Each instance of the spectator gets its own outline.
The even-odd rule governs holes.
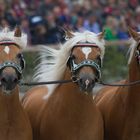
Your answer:
[[[75,30],[81,32],[83,32],[85,29],[83,25],[84,23],[84,18],[82,16],[78,16],[77,19],[76,23],[74,27]]]
[[[46,35],[47,31],[44,25],[43,24],[40,24],[36,25],[36,26],[34,30],[34,36],[32,38],[32,44],[46,44],[47,43],[46,39]]]
[[[139,32],[140,32],[140,6],[139,7],[138,6],[136,10],[136,14],[135,17],[136,15],[135,21],[136,19],[136,27]]]
[[[118,25],[119,27],[117,33],[117,38],[121,40],[125,40],[129,38],[127,26],[125,21],[123,17],[122,17]]]
[[[44,0],[39,8],[40,9],[36,12],[40,15],[45,16],[50,12],[51,12],[55,5],[54,1],[52,0]]]
[[[21,20],[21,28],[23,31],[24,32],[28,35],[28,43],[31,44],[31,36],[29,24],[28,18],[24,18],[22,19]]]
[[[108,40],[116,40],[117,38],[117,30],[115,29],[118,29],[117,25],[118,27],[118,23],[117,19],[112,16],[108,16],[106,20],[106,23],[104,28],[106,32],[105,31],[106,35],[105,33],[105,38]]]
[[[1,18],[0,23],[1,28],[8,27],[9,27],[9,23],[8,22],[5,18]]]
[[[0,0],[0,27],[9,26],[13,28],[18,24],[21,24],[23,30],[28,34],[29,38],[29,43],[33,44],[37,44],[56,43],[64,41],[63,34],[59,29],[67,26],[70,28],[81,32],[85,30],[89,30],[96,33],[100,32],[104,27],[106,30],[106,40],[127,39],[128,35],[126,25],[130,26],[136,30],[140,31],[140,10],[139,6],[140,2],[137,0],[129,0],[131,1],[121,0],[79,0],[75,1],[75,0],[27,0]]]
[[[99,22],[97,20],[96,16],[94,14],[90,14],[86,20],[84,21],[84,25],[83,25],[85,29],[90,31],[93,32],[97,33],[101,32],[101,28]]]
[[[5,16],[6,9],[6,5],[3,0],[1,0],[0,3],[0,18],[4,18]]]

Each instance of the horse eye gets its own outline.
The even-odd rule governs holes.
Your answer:
[[[71,59],[75,59],[76,58],[75,55],[71,55]]]
[[[19,60],[22,56],[22,54],[20,52],[18,55],[17,53],[17,57]]]
[[[17,53],[17,58],[22,69],[24,69],[25,65],[25,61],[23,57],[23,54],[19,53],[18,55]]]
[[[99,56],[98,55],[97,60],[101,61],[101,57]]]
[[[96,61],[99,65],[101,68],[101,57],[99,55],[96,60]]]

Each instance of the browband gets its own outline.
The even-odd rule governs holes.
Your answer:
[[[0,41],[0,45],[5,45],[5,44],[9,45],[13,45],[13,44],[17,46],[19,49],[20,47],[20,46],[14,42],[9,40],[10,41],[7,40],[5,41]]]
[[[79,43],[73,46],[76,47],[80,47],[78,46],[83,47],[87,46],[94,47],[98,47],[98,45],[94,43]]]

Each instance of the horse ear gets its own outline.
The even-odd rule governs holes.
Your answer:
[[[17,37],[21,37],[21,30],[19,26],[16,26],[14,36]]]
[[[70,30],[65,28],[64,30],[65,34],[65,38],[68,39],[72,39],[70,38],[74,37],[74,33]]]
[[[102,40],[103,39],[105,34],[105,30],[104,29],[102,33],[101,31],[98,35],[99,40]]]
[[[135,41],[139,41],[140,39],[140,34],[134,30],[130,27],[128,27],[128,31],[131,36],[133,37]]]

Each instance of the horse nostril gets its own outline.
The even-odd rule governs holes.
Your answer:
[[[17,83],[18,81],[18,80],[17,76],[13,75],[5,75],[1,78],[1,82],[6,84],[9,83],[14,84],[12,83]]]
[[[95,79],[91,81],[91,84],[95,84],[96,80]]]
[[[18,79],[16,75],[14,74],[3,74],[1,80],[1,85],[5,91],[9,91],[13,90],[16,86],[18,82]]]
[[[90,83],[88,79],[82,78],[79,79],[79,84],[85,86],[83,85],[88,85]]]
[[[2,77],[1,80],[2,83],[6,83],[6,78],[4,77]]]
[[[81,77],[79,80],[80,85],[81,84],[83,84],[83,79]]]
[[[85,92],[89,92],[90,93],[95,85],[96,81],[95,78],[88,75],[83,75],[81,76],[80,77],[78,83],[81,90]]]
[[[16,78],[12,81],[15,83],[19,82],[18,81],[18,78],[14,77]]]
[[[85,85],[88,86],[90,82],[88,79],[86,80],[85,81]]]

